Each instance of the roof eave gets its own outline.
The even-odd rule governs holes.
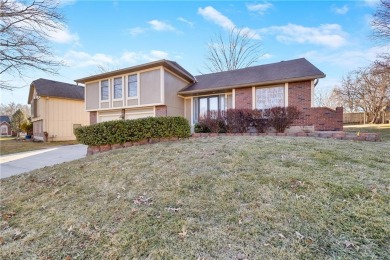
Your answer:
[[[135,66],[113,71],[100,74],[74,80],[76,83],[80,83],[85,84],[88,82],[90,82],[105,78],[132,72],[155,67],[162,66],[172,70],[182,76],[190,82],[191,82],[195,81],[195,77],[190,74],[186,73],[186,71],[184,71],[176,66],[175,65],[170,63],[166,60],[159,60],[157,61],[156,61]]]
[[[306,80],[310,80],[327,77],[326,76],[325,74],[320,74],[318,75],[310,76],[306,77],[294,78],[286,79],[271,81],[261,82],[257,82],[239,85],[224,86],[222,87],[212,88],[197,90],[192,90],[188,91],[182,90],[177,93],[179,94],[185,94],[183,95],[201,93],[214,91],[227,90],[235,88],[241,88],[245,87],[258,86],[271,85],[289,82],[294,82]]]

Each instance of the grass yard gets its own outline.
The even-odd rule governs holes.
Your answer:
[[[16,153],[29,151],[36,150],[53,147],[65,145],[76,144],[79,142],[75,141],[70,141],[48,142],[43,142],[21,141],[16,141],[15,138],[10,138],[6,139],[0,139],[0,155],[6,155]]]
[[[359,132],[364,133],[364,132],[375,133],[380,133],[381,135],[381,140],[386,141],[390,141],[390,124],[373,124],[369,125],[344,125],[344,131],[349,132],[355,132],[355,133]]]
[[[390,250],[390,159],[389,142],[372,143],[308,138],[276,137],[214,137],[187,140],[179,142],[130,147],[43,169],[1,180],[1,194],[0,259],[160,259],[336,259],[388,259]]]

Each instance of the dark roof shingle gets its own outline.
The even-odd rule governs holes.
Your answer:
[[[207,74],[196,76],[197,82],[186,87],[178,92],[183,94],[213,90],[224,89],[232,87],[245,86],[252,84],[261,84],[287,82],[295,79],[310,78],[312,79],[325,77],[325,74],[304,58],[294,59],[296,60],[283,61],[275,63],[256,66],[240,69],[229,71]]]
[[[10,119],[9,116],[0,116],[0,123],[3,122],[5,122],[10,123]]]
[[[41,96],[58,97],[63,98],[80,100],[84,100],[84,88],[85,87],[72,84],[50,80],[40,78],[40,79],[36,80],[31,83],[31,86],[35,87],[36,90],[38,95]]]

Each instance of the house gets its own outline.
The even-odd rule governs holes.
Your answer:
[[[28,104],[31,104],[31,120],[33,124],[33,137],[35,140],[50,141],[58,141],[75,140],[74,129],[75,128],[80,126],[89,125],[89,114],[85,111],[84,92],[84,88],[85,87],[41,78],[34,81],[30,84],[30,87],[28,99]]]
[[[13,132],[11,128],[10,120],[9,116],[0,116],[0,135],[3,136],[10,136],[14,133]]]
[[[342,130],[342,108],[335,109],[314,107],[314,88],[320,78],[324,78],[326,75],[304,58],[251,67],[229,71],[193,76],[176,62],[167,60],[162,60],[114,71],[75,80],[76,82],[85,84],[86,102],[86,109],[90,114],[90,124],[110,120],[129,119],[153,116],[185,116],[193,127],[199,117],[212,110],[225,110],[230,108],[243,109],[264,109],[276,106],[295,106],[302,111],[302,116],[295,123],[295,131],[300,131],[303,127],[315,130]]]

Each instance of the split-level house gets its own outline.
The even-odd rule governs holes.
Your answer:
[[[35,140],[48,141],[60,141],[75,140],[74,129],[81,126],[89,125],[89,113],[85,111],[84,92],[84,87],[82,86],[44,79],[39,79],[32,82],[30,85],[28,100],[28,104],[31,104],[31,120],[33,124],[33,137]]]
[[[301,118],[294,123],[297,132],[304,127],[315,130],[342,130],[342,107],[335,110],[327,108],[319,108],[314,106],[314,89],[319,79],[324,78],[325,74],[304,58],[228,71],[194,76],[174,61],[162,60],[74,80],[78,83],[85,84],[85,92],[86,110],[90,115],[90,123],[92,124],[109,120],[132,119],[153,116],[184,116],[193,127],[201,116],[212,110],[220,111],[232,108],[241,109],[265,109],[277,106],[294,106],[303,112]]]

